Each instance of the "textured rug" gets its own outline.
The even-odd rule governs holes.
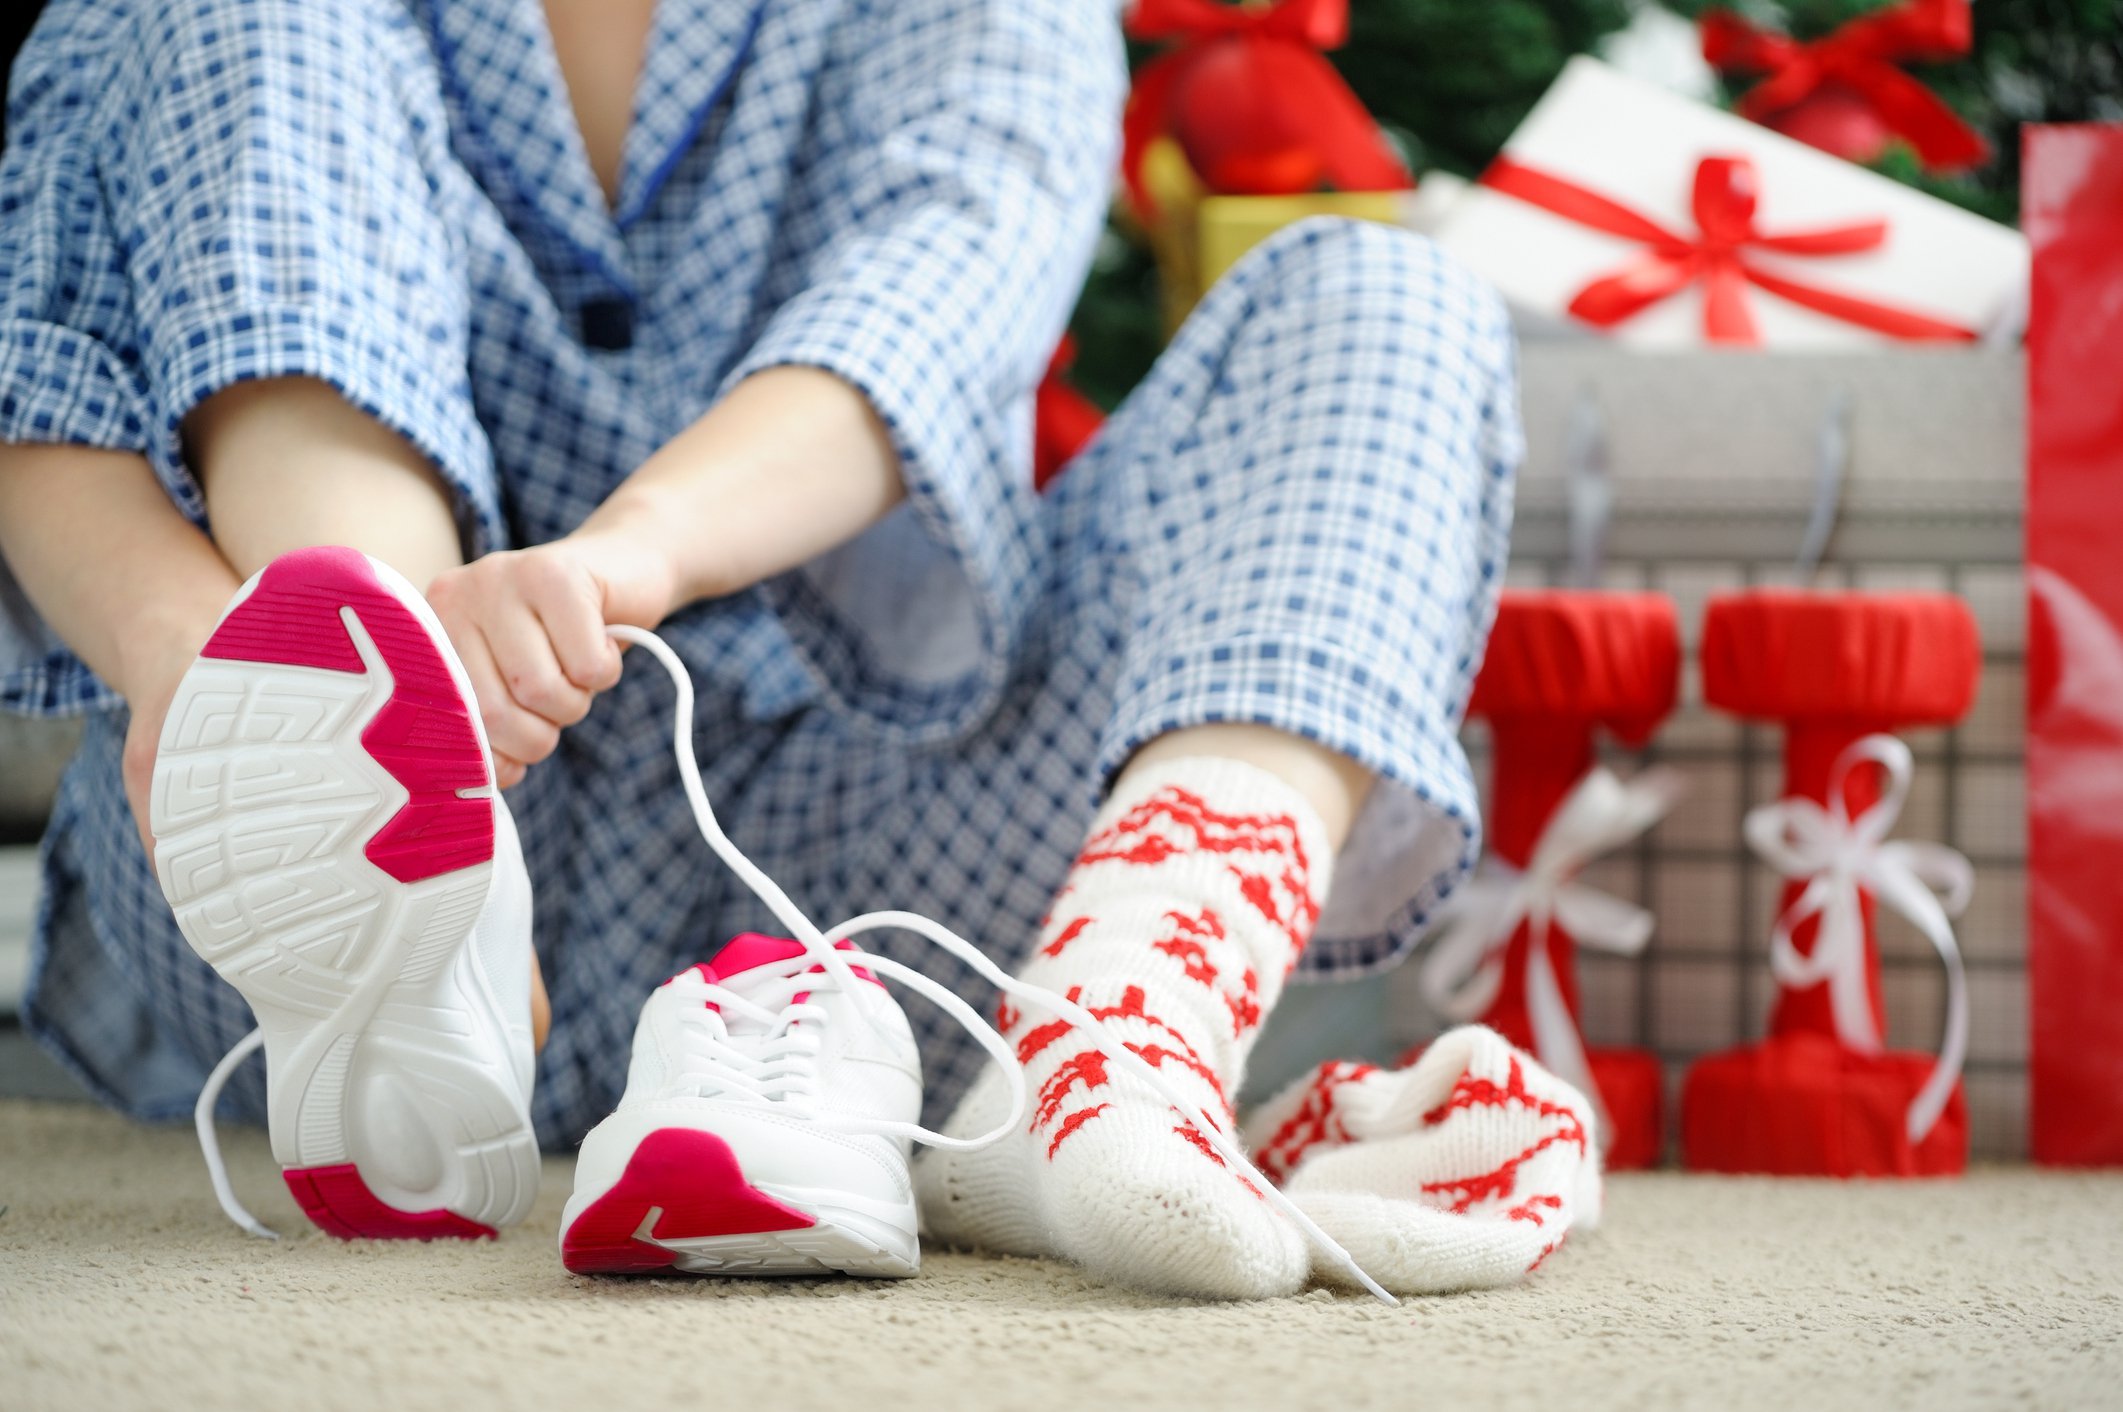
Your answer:
[[[528,1226],[483,1245],[342,1244],[304,1227],[258,1132],[226,1135],[239,1195],[291,1237],[273,1244],[242,1237],[216,1208],[189,1131],[140,1129],[80,1105],[7,1101],[0,1105],[0,1400],[5,1409],[391,1408],[741,1409],[745,1411],[1178,1407],[1703,1408],[2117,1408],[2123,1396],[2123,1177],[1986,1169],[1961,1180],[1891,1186],[1642,1175],[1612,1181],[1608,1224],[1560,1252],[1522,1289],[1406,1303],[1397,1310],[1327,1291],[1249,1305],[1199,1306],[1099,1288],[1063,1265],[930,1251],[921,1278],[902,1283],[585,1280],[562,1271],[552,1243],[569,1164],[551,1159],[539,1208]]]

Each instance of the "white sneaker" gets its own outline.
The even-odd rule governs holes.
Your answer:
[[[176,692],[159,743],[150,808],[158,877],[187,941],[248,1000],[260,1026],[211,1075],[198,1107],[202,1140],[223,1208],[246,1229],[268,1235],[230,1195],[210,1126],[213,1104],[228,1074],[261,1040],[266,1053],[270,1140],[292,1192],[315,1223],[338,1237],[488,1236],[527,1214],[540,1167],[528,1109],[532,1081],[530,891],[510,814],[496,793],[483,730],[464,671],[422,596],[390,568],[348,548],[313,548],[280,557],[243,587]]]
[[[577,1273],[683,1272],[703,1274],[912,1276],[919,1268],[918,1232],[907,1139],[875,1131],[913,1125],[921,1105],[920,1057],[904,1014],[847,941],[856,983],[844,988],[796,942],[749,934],[733,939],[710,963],[686,971],[650,994],[637,1027],[626,1091],[616,1111],[591,1131],[582,1144],[559,1241],[564,1265]]]

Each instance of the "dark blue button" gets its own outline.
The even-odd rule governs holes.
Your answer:
[[[622,351],[632,346],[634,331],[634,309],[629,301],[614,298],[589,301],[581,306],[579,314],[583,341],[586,346],[603,351]]]

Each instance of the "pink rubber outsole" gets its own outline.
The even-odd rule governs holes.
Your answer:
[[[567,1270],[585,1274],[649,1273],[670,1267],[678,1253],[634,1238],[654,1208],[662,1208],[650,1233],[661,1240],[750,1234],[807,1228],[816,1224],[811,1216],[758,1190],[747,1181],[729,1145],[717,1135],[693,1129],[667,1128],[651,1132],[635,1150],[618,1184],[583,1211],[563,1236],[562,1259]]]
[[[340,615],[343,608],[352,609],[393,674],[393,696],[363,732],[362,745],[410,794],[408,801],[366,844],[365,857],[400,882],[413,882],[484,862],[492,858],[494,827],[490,800],[460,798],[457,792],[490,784],[470,705],[462,696],[436,644],[419,618],[379,580],[365,556],[349,548],[320,547],[289,553],[270,564],[252,593],[227,616],[201,652],[203,657],[364,673],[364,664]]]
[[[408,791],[408,801],[366,842],[364,857],[403,884],[488,862],[494,851],[493,805],[488,798],[461,799],[458,792],[491,784],[471,709],[428,630],[415,613],[381,582],[366,557],[350,548],[320,547],[289,553],[270,564],[249,596],[228,614],[201,652],[202,657],[366,674],[366,667],[340,613],[351,608],[392,674],[393,695],[362,733],[362,747]],[[495,1230],[445,1210],[408,1212],[389,1206],[372,1192],[352,1163],[283,1171],[290,1190],[315,1225],[338,1238],[491,1238]]]
[[[318,1227],[339,1239],[380,1238],[387,1239],[494,1238],[496,1230],[443,1209],[409,1213],[390,1206],[373,1194],[352,1162],[322,1167],[285,1169],[282,1176],[303,1210]]]

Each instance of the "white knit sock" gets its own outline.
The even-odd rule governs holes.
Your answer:
[[[1262,1170],[1377,1280],[1397,1293],[1430,1294],[1514,1284],[1538,1267],[1572,1232],[1596,1226],[1603,1197],[1593,1108],[1588,1099],[1488,1028],[1468,1025],[1438,1038],[1410,1068],[1389,1071],[1363,1064],[1329,1063],[1247,1117],[1245,1143]],[[1321,1262],[1319,1277],[1346,1282],[1340,1271]]]
[[[954,1244],[1066,1258],[1117,1284],[1200,1297],[1252,1298],[1293,1292],[1303,1284],[1309,1259],[1300,1233],[1212,1150],[1198,1124],[1229,1130],[1245,1055],[1312,930],[1329,881],[1332,859],[1318,814],[1297,791],[1264,770],[1229,760],[1189,757],[1131,773],[1100,811],[1021,978],[1077,999],[1186,1099],[1184,1112],[1119,1071],[1066,1023],[1005,1005],[999,1024],[1024,1066],[1033,1109],[1026,1129],[979,1153],[931,1151],[916,1174],[927,1232]],[[954,1136],[990,1130],[1007,1109],[1004,1075],[991,1065],[946,1126]]]

